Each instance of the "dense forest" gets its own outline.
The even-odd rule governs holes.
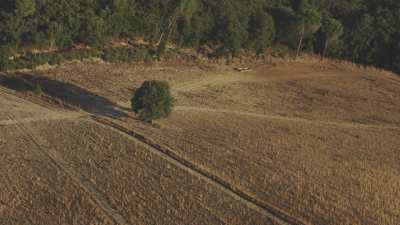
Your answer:
[[[278,46],[286,48],[298,54],[303,51],[314,52],[324,56],[349,60],[356,63],[378,66],[400,72],[400,0],[395,0],[2,0],[0,6],[0,63],[29,48],[46,49],[67,49],[81,42],[94,47],[101,47],[110,39],[143,37],[160,54],[164,51],[167,43],[172,42],[177,46],[199,50],[206,48],[214,50],[216,56],[226,55],[237,56],[245,49],[251,49],[257,54],[261,54],[267,49]]]

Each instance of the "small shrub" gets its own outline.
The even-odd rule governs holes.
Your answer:
[[[12,69],[18,70],[19,69],[29,68],[30,66],[29,62],[26,59],[20,58],[14,60],[14,65]]]
[[[123,48],[112,48],[104,49],[103,53],[102,53],[101,57],[104,61],[109,62],[115,63],[120,62],[131,63],[145,60],[151,58],[151,56],[148,49],[141,49],[125,48],[121,47]]]
[[[35,84],[34,91],[35,94],[38,95],[42,95],[43,91],[41,85],[39,84]]]
[[[5,64],[3,68],[0,66],[0,71],[15,70],[17,66],[16,67],[16,63],[12,60],[8,60],[10,61],[6,64]]]
[[[77,50],[73,56],[74,57],[73,60],[77,60],[81,61],[86,58],[87,58],[87,56],[86,51],[82,50]]]
[[[102,56],[101,57],[104,61],[109,62],[113,62],[115,60],[116,56],[115,51],[112,49],[105,49],[103,52]]]
[[[146,122],[152,122],[153,120],[167,117],[171,113],[173,106],[173,99],[170,92],[170,88],[168,82],[163,81],[150,80],[152,81],[145,81],[141,87],[135,92],[134,96],[131,101],[133,111],[137,114],[139,119]]]
[[[10,49],[6,46],[0,46],[0,70],[7,70],[9,68],[9,64],[10,62],[9,57],[11,54]]]
[[[51,65],[57,65],[62,63],[63,59],[63,55],[58,53],[54,53],[50,55],[48,63]]]

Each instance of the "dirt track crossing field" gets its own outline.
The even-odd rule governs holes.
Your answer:
[[[54,142],[54,135],[50,135],[51,138],[47,137],[38,133],[38,128],[45,124],[64,123],[63,120],[68,121],[76,120],[79,121],[85,120],[87,116],[84,112],[80,116],[68,117],[66,112],[63,117],[61,112],[57,112],[61,114],[56,120],[46,119],[41,119],[37,120],[33,118],[30,119],[24,118],[20,120],[11,115],[5,117],[3,126],[7,129],[13,130],[13,133],[21,137],[25,137],[31,145],[32,154],[39,155],[50,161],[55,170],[57,170],[69,177],[75,187],[94,204],[94,207],[101,211],[103,216],[108,217],[109,220],[116,224],[136,224],[136,222],[141,220],[145,225],[149,222],[158,220],[159,222],[163,221],[172,224],[188,224],[184,216],[178,220],[166,217],[160,217],[156,215],[163,211],[151,211],[151,208],[148,208],[149,212],[144,216],[136,217],[130,213],[126,213],[128,209],[133,210],[138,206],[132,205],[124,209],[113,200],[110,204],[110,192],[99,191],[97,186],[86,176],[79,172],[71,161],[67,160],[60,150],[66,147],[61,146],[57,148]],[[213,206],[206,206],[207,203],[200,203],[204,200],[194,200],[184,201],[181,209],[176,208],[174,213],[181,216],[185,214],[182,210],[186,209],[183,206],[188,204],[193,205],[194,201],[202,204],[195,208],[201,212],[200,208],[205,206],[205,214],[210,213],[215,216],[215,222],[210,216],[198,217],[194,214],[188,214],[188,216],[193,217],[190,221],[204,222],[216,224],[220,222],[234,224],[287,224],[284,222],[279,222],[279,218],[274,218],[274,216],[263,211],[252,205],[247,203],[237,196],[230,194],[223,189],[217,187],[216,192],[220,192],[224,195],[231,196],[224,198],[219,193],[220,198],[217,205],[229,203],[224,208],[229,208],[234,211],[240,209],[236,216],[229,215],[229,217],[225,216],[216,210],[210,211],[209,207],[213,208]],[[21,220],[25,222],[30,217],[32,217],[31,221],[37,220],[39,224],[44,221],[47,221],[46,218],[52,218],[45,213],[41,215],[32,207]],[[2,218],[0,222],[10,224],[14,224],[13,219],[18,211],[12,211],[12,205],[8,205],[8,209],[10,214]],[[50,113],[52,111],[35,105],[35,113],[40,114],[40,109],[48,115],[56,115],[56,112]],[[189,173],[189,177],[194,174],[184,166],[178,166],[178,170],[183,170]],[[79,215],[71,213],[71,215],[67,215],[67,220],[72,220]],[[148,204],[155,200],[149,199],[141,203]],[[169,212],[173,209],[168,207],[161,208]],[[14,98],[18,99],[19,103],[23,104],[25,100]],[[204,194],[208,191],[202,191],[201,198],[204,198]],[[209,180],[203,180],[208,187]],[[129,192],[126,188],[130,186],[122,186],[122,188]],[[184,187],[188,183],[183,183],[180,188]],[[176,166],[173,160],[166,164],[171,163]],[[56,214],[56,216],[61,218],[61,214]],[[56,133],[62,135],[62,131]],[[1,190],[8,190],[6,183],[6,188]],[[20,193],[25,196],[28,193]],[[109,146],[109,150],[114,149]],[[9,177],[13,174],[7,174]],[[170,204],[179,204],[177,202]],[[100,224],[106,224],[104,221]],[[243,205],[236,209],[239,205]],[[139,209],[139,216],[141,210]],[[10,97],[7,93],[6,96]]]
[[[97,117],[95,117],[94,120],[104,125],[135,138],[149,147],[152,152],[156,152],[165,159],[173,163],[184,170],[201,178],[217,187],[229,195],[240,201],[264,215],[274,218],[282,224],[306,224],[295,217],[293,217],[274,206],[261,202],[247,194],[228,182],[204,170],[198,166],[182,158],[166,147],[160,145],[148,138],[132,130],[130,130],[108,120]]]
[[[70,177],[74,182],[76,186],[82,189],[99,208],[117,224],[126,225],[128,224],[122,216],[111,207],[103,195],[99,193],[93,185],[83,177],[76,172],[65,162],[60,154],[52,149],[52,146],[47,143],[39,136],[35,134],[35,131],[30,129],[30,127],[25,125],[9,116],[10,120],[16,122],[12,124],[14,124],[18,127],[21,133],[24,134],[30,138],[32,142],[36,145],[38,150],[52,161],[55,167],[62,171]]]
[[[373,71],[347,68],[341,65],[329,64],[317,65],[312,61],[274,66],[256,65],[249,72],[238,73],[227,67],[163,65],[141,68],[124,64],[115,69],[115,65],[90,63],[66,65],[49,70],[13,75],[24,79],[42,82],[44,99],[18,91],[0,88],[0,144],[0,181],[0,224],[42,224],[50,221],[54,224],[311,224],[395,224],[399,219],[400,180],[398,151],[400,131],[400,79],[393,75]],[[129,108],[129,95],[144,79],[168,79],[177,103],[171,118],[159,121],[153,126],[138,122]],[[36,203],[43,205],[35,210]]]
[[[256,117],[273,120],[283,121],[287,121],[295,123],[301,123],[313,125],[324,125],[338,127],[350,128],[371,129],[378,130],[385,129],[396,130],[400,130],[400,127],[395,126],[375,125],[368,125],[353,123],[346,123],[334,122],[320,121],[310,120],[299,118],[294,118],[278,116],[262,114],[252,113],[240,111],[231,110],[217,109],[206,108],[196,107],[179,106],[174,109],[177,111],[192,111],[203,112],[216,113],[229,114],[240,115],[250,117]]]

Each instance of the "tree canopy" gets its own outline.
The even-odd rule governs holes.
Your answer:
[[[139,119],[148,122],[158,119],[168,117],[172,110],[173,106],[173,99],[171,95],[170,90],[169,84],[165,81],[149,80],[150,81],[145,81],[139,89],[135,91],[134,97],[131,99],[131,103],[133,111],[137,114]]]
[[[169,41],[177,46],[198,49],[204,46],[214,49],[216,54],[237,56],[245,49],[252,49],[258,54],[275,45],[285,45],[294,50],[309,51],[358,63],[378,66],[400,72],[400,1],[396,0],[228,0],[221,1],[212,0],[3,0],[0,6],[0,47],[3,59],[31,48],[68,48],[76,44],[85,44],[96,47],[101,46],[111,39],[143,37],[161,52]]]

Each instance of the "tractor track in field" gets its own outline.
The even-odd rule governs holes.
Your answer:
[[[65,120],[74,119],[80,119],[87,118],[88,116],[81,113],[73,112],[65,112],[63,113],[56,113],[46,114],[42,116],[38,117],[34,117],[18,119],[18,121],[14,119],[0,120],[0,126],[6,126],[19,124],[26,123],[40,122],[49,121]]]
[[[237,200],[243,203],[257,212],[270,218],[275,219],[277,223],[286,224],[301,225],[306,223],[300,219],[293,216],[270,203],[262,201],[211,172],[206,168],[180,156],[174,150],[159,144],[148,137],[132,129],[119,124],[108,118],[93,113],[77,112],[74,118],[78,118],[84,116],[94,123],[125,136],[140,144],[149,151],[181,169],[205,181]],[[0,125],[14,125],[18,127],[22,133],[26,134],[38,148],[41,153],[51,160],[54,165],[69,176],[77,187],[83,190],[102,211],[111,219],[118,224],[124,225],[129,223],[108,203],[106,199],[96,188],[93,184],[71,168],[64,160],[60,154],[55,151],[44,141],[32,131],[27,123],[37,121],[43,120],[43,118],[32,118],[17,120],[10,116],[8,120],[0,121]],[[248,116],[280,121],[306,124],[319,126],[324,125],[335,127],[357,129],[391,129],[400,130],[400,127],[392,126],[360,124],[354,123],[322,121],[315,121],[307,119],[255,113],[232,110],[204,108],[199,107],[177,106],[176,111],[219,113]],[[211,79],[207,78],[196,82],[186,84],[176,87],[173,93],[177,94],[206,88],[211,85],[219,85],[249,80],[249,78],[239,77],[236,73],[229,76],[217,76]],[[274,76],[261,79],[270,81],[292,79],[302,79],[318,77],[330,77],[326,75],[318,74],[313,76],[292,76],[282,77]],[[47,120],[67,119],[66,112],[60,112],[59,118],[55,113],[53,118]],[[127,103],[119,103],[119,105],[124,105]],[[9,96],[14,94],[7,93]]]
[[[361,129],[371,129],[378,130],[385,129],[396,130],[400,130],[400,127],[396,126],[378,125],[360,124],[356,123],[338,122],[326,121],[312,120],[303,118],[295,117],[288,117],[275,115],[247,112],[235,110],[220,109],[210,108],[197,107],[187,106],[178,106],[173,109],[179,111],[185,112],[185,111],[213,113],[221,113],[245,116],[262,118],[272,120],[282,121],[287,122],[300,123],[317,126],[325,125],[329,126],[342,128]]]
[[[30,123],[37,122],[52,121],[74,119],[86,118],[89,116],[79,111],[56,111],[52,110],[50,104],[40,103],[22,98],[11,91],[0,86],[0,92],[4,99],[0,99],[0,103],[1,105],[5,104],[5,110],[0,110],[0,113],[7,114],[5,115],[11,114],[10,110],[13,110],[14,106],[10,106],[9,102],[13,102],[17,107],[20,111],[25,110],[34,116],[27,117],[15,119],[0,119],[0,126],[14,125],[18,123]]]
[[[74,186],[82,190],[101,211],[108,217],[117,224],[122,225],[128,225],[131,224],[127,222],[124,217],[115,210],[113,208],[102,194],[97,189],[91,182],[78,173],[73,170],[63,158],[60,154],[55,151],[51,150],[51,146],[43,140],[37,135],[35,133],[31,128],[23,123],[18,121],[10,115],[7,117],[11,121],[15,121],[13,124],[19,129],[21,133],[27,136],[38,149],[39,153],[43,155],[50,160],[55,167],[66,174],[73,182]]]
[[[300,123],[308,125],[318,126],[325,125],[333,127],[352,129],[376,129],[380,130],[384,129],[395,130],[400,130],[400,126],[379,125],[358,123],[344,122],[327,121],[319,120],[315,120],[298,117],[291,117],[275,115],[250,112],[242,111],[238,110],[224,109],[213,108],[190,106],[175,106],[174,109],[175,111],[188,112],[194,112],[217,113],[231,114],[235,115],[251,117],[255,117],[272,120],[279,121],[287,122]],[[124,107],[128,107],[128,103],[123,103],[121,102],[117,104]]]
[[[273,205],[260,200],[241,190],[234,185],[217,176],[198,165],[197,165],[189,160],[183,158],[167,147],[156,143],[155,141],[131,129],[127,128],[101,116],[93,115],[92,119],[95,123],[111,129],[128,137],[134,140],[153,153],[161,157],[181,169],[182,169],[195,176],[202,179],[218,188],[225,193],[240,201],[261,214],[267,216],[281,224],[299,225],[308,224],[299,219],[294,217]]]
[[[253,81],[262,82],[273,82],[282,81],[303,80],[319,78],[345,77],[350,75],[335,74],[335,75],[330,74],[326,74],[320,71],[317,73],[313,73],[289,75],[286,74],[282,75],[278,75],[272,72],[265,76],[254,75],[250,69],[250,72],[241,72],[243,73],[233,71],[226,74],[210,76],[193,82],[184,83],[173,87],[172,90],[172,94],[176,94],[198,90],[204,89],[211,86],[215,86],[228,84],[238,82],[255,82]],[[269,70],[273,70],[274,68],[267,68],[266,72]]]
[[[71,118],[91,118],[91,121],[99,125],[104,126],[117,132],[127,135],[135,141],[140,143],[149,150],[171,163],[195,176],[200,178],[220,189],[220,190],[245,204],[254,210],[275,220],[281,224],[296,224],[300,225],[305,223],[293,217],[274,206],[265,203],[255,198],[240,190],[233,185],[194,164],[188,160],[184,159],[177,155],[174,151],[160,145],[148,138],[136,132],[121,126],[109,120],[99,116],[82,112],[73,112],[73,117],[66,112],[52,114],[55,118],[44,118],[46,117],[17,119],[10,115],[6,120],[0,121],[4,125],[14,125],[36,145],[42,155],[51,160],[52,164],[72,179],[75,185],[86,193],[95,204],[98,207],[111,219],[118,224],[124,225],[129,223],[108,203],[106,199],[96,188],[93,184],[71,168],[61,155],[55,151],[51,150],[51,146],[39,137],[31,128],[28,123],[38,121],[42,121],[59,120]],[[15,96],[24,101],[28,100]],[[8,95],[14,95],[10,93],[5,93]],[[29,103],[36,104],[34,102]]]
[[[104,117],[93,114],[82,112],[74,112],[76,117],[87,118],[94,123],[110,129],[123,135],[127,135],[131,139],[141,144],[148,150],[181,169],[207,182],[230,196],[246,205],[257,212],[274,220],[279,224],[302,225],[307,224],[272,205],[259,200],[244,192],[228,182],[195,164],[179,156],[172,150],[160,145],[148,138],[142,135],[137,132],[119,125]],[[15,118],[10,114],[5,121],[8,125],[14,125],[35,144],[39,151],[38,152],[50,160],[54,166],[65,173],[73,182],[76,187],[84,191],[97,207],[98,207],[113,221],[117,224],[126,225],[130,224],[122,215],[117,212],[91,182],[74,170],[63,158],[58,152],[51,150],[51,146],[44,140],[36,134],[29,125],[29,122],[40,121],[41,119],[30,118],[20,120]],[[45,108],[48,111],[47,107],[14,95],[14,94],[7,92],[3,94],[11,95],[20,99]],[[67,112],[60,112],[61,115]]]

